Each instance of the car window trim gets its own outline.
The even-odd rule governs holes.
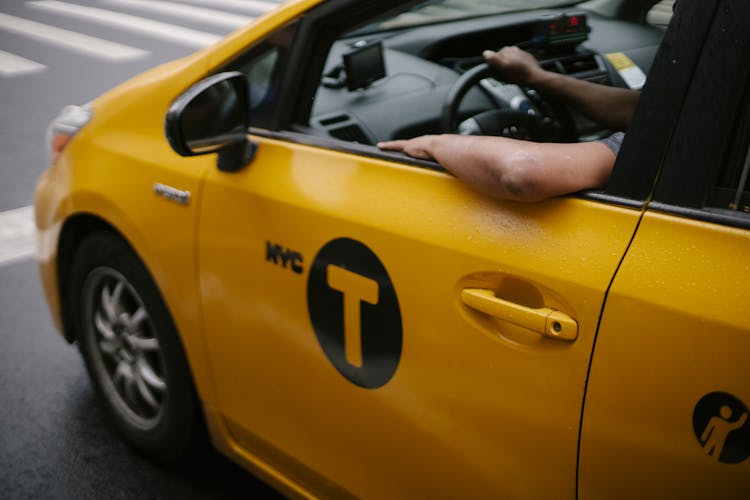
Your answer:
[[[699,208],[687,207],[653,201],[648,206],[648,212],[657,212],[697,221],[717,224],[740,229],[750,229],[750,218],[747,213],[727,209],[713,208]]]
[[[446,170],[436,162],[414,158],[401,153],[381,150],[374,146],[347,141],[327,136],[315,135],[306,132],[290,131],[276,131],[252,127],[248,130],[251,135],[284,141],[297,144],[322,148],[338,152],[354,154],[369,158],[390,161],[440,172],[446,172]]]
[[[642,210],[646,205],[644,201],[620,196],[610,195],[603,189],[601,190],[588,190],[570,194],[574,197],[586,200],[595,201],[624,208]]]

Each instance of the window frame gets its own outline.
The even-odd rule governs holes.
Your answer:
[[[681,113],[684,101],[715,12],[721,0],[703,0],[699,2],[685,2],[678,7],[655,58],[654,64],[606,189],[580,192],[573,195],[580,198],[634,208],[642,208],[648,203]],[[317,90],[319,79],[308,76],[321,74],[331,45],[340,34],[363,22],[382,16],[405,4],[394,0],[379,0],[367,3],[365,9],[358,0],[333,0],[314,7],[296,20],[299,24],[295,38],[287,58],[280,90],[280,96],[296,96],[289,99],[282,98],[268,129],[251,129],[251,134],[365,156],[433,170],[443,170],[437,163],[413,159],[401,154],[380,151],[376,147],[357,144],[318,135],[298,124],[305,123],[309,115],[313,96]]]

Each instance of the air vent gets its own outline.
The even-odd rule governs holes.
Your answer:
[[[596,74],[606,74],[606,70],[594,54],[576,54],[573,55],[543,62],[542,67],[547,70],[562,74],[571,75],[580,78],[587,78]]]
[[[560,60],[559,63],[563,74],[577,74],[591,71],[595,71],[599,69],[597,62],[592,54],[584,56]]]
[[[323,118],[319,120],[320,124],[326,127],[338,123],[351,120],[350,116],[343,114],[338,114],[340,115],[335,115]]]
[[[374,144],[375,140],[363,125],[354,116],[344,112],[335,112],[322,116],[312,117],[310,123],[313,128],[322,129],[330,136],[337,139],[350,142],[354,142],[366,145],[370,145]]]
[[[332,128],[328,130],[329,134],[334,137],[342,140],[364,144],[371,144],[361,127],[355,124],[351,124],[337,128]]]

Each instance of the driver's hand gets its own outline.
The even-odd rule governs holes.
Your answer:
[[[398,151],[402,152],[412,157],[427,160],[433,160],[434,158],[431,152],[435,136],[427,135],[405,140],[398,140],[379,142],[376,146],[383,150]]]
[[[527,86],[534,86],[534,82],[538,81],[543,75],[545,71],[539,64],[533,55],[515,46],[508,46],[496,52],[489,50],[483,51],[483,56],[489,65],[498,72],[499,79],[505,82],[510,83]]]

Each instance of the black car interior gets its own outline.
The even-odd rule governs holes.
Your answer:
[[[488,16],[400,29],[374,30],[360,29],[337,39],[329,52],[320,84],[314,99],[308,125],[316,135],[369,145],[385,140],[414,137],[421,134],[452,132],[501,135],[523,139],[563,142],[593,140],[611,133],[532,89],[504,83],[493,78],[490,71],[476,68],[484,62],[481,55],[484,50],[516,45],[532,52],[546,69],[595,82],[624,87],[629,86],[608,59],[606,54],[623,53],[647,76],[664,33],[661,29],[640,23],[611,19],[592,12],[575,8],[539,10]]]

